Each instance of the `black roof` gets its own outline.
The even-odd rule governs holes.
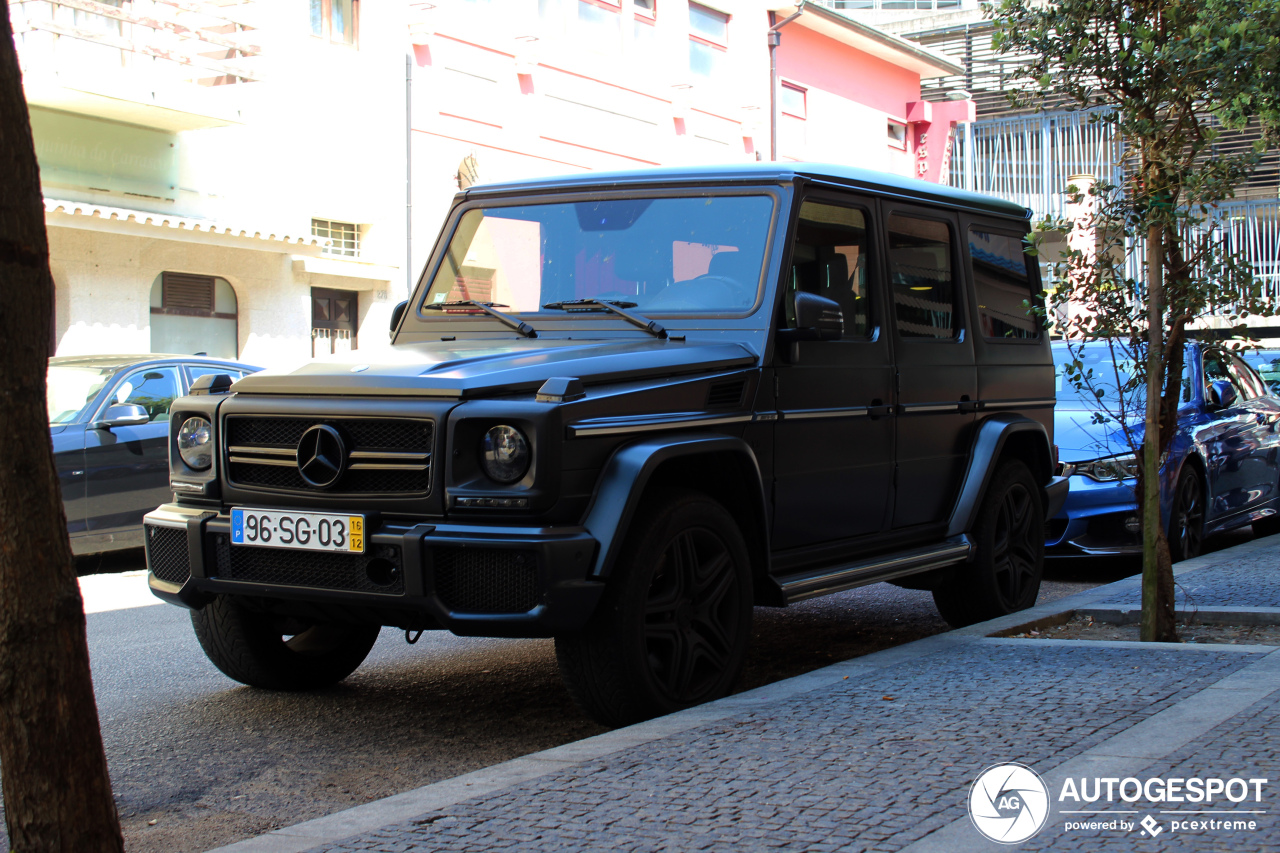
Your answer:
[[[461,193],[464,198],[481,197],[485,195],[594,188],[609,190],[627,186],[655,186],[697,183],[723,184],[746,183],[789,183],[798,179],[818,181],[947,204],[1025,219],[1030,217],[1030,210],[1022,206],[994,197],[889,173],[836,164],[759,162],[739,164],[673,167],[607,172],[588,172],[562,176],[534,178],[501,183],[478,184]]]

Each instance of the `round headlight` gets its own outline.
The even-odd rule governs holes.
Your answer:
[[[512,483],[522,478],[529,468],[531,457],[528,443],[524,436],[517,428],[507,425],[498,425],[487,431],[482,441],[480,456],[481,466],[488,477],[500,483]]]
[[[190,417],[183,421],[178,433],[177,444],[180,456],[189,467],[195,470],[205,470],[211,466],[213,453],[211,423],[203,417]]]

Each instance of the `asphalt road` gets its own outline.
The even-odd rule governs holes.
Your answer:
[[[559,680],[551,641],[465,639],[446,634],[424,634],[416,645],[407,645],[403,633],[385,628],[368,662],[336,688],[312,694],[281,694],[243,687],[224,677],[202,656],[184,610],[151,602],[136,553],[81,567],[125,572],[82,579],[88,620],[90,649],[104,740],[128,848],[133,853],[200,851],[601,732],[573,704]],[[946,630],[928,594],[879,584],[781,610],[756,609],[754,638],[743,689]],[[1134,560],[1051,561],[1040,600],[1055,598],[1115,580],[1140,569]],[[1220,547],[1248,539],[1247,532],[1215,543]]]

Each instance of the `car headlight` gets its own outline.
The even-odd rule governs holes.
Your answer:
[[[526,438],[517,428],[507,425],[500,425],[491,428],[485,434],[481,443],[480,458],[481,467],[486,475],[494,481],[505,484],[516,482],[524,476],[530,466],[531,454]]]
[[[1082,475],[1099,482],[1116,481],[1137,478],[1139,471],[1138,462],[1135,455],[1127,454],[1081,462],[1063,466],[1064,472],[1069,470],[1074,474]]]
[[[195,470],[205,470],[211,466],[213,454],[211,423],[203,417],[193,416],[183,421],[177,436],[177,445],[180,456],[187,466]]]

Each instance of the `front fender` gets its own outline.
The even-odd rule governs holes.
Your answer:
[[[609,575],[616,561],[626,533],[639,508],[644,491],[659,467],[672,460],[685,457],[733,454],[751,474],[751,494],[746,496],[753,508],[753,521],[763,537],[763,554],[768,554],[767,527],[763,486],[756,457],[747,442],[735,436],[700,433],[685,433],[646,438],[624,445],[613,454],[603,468],[583,525],[600,544],[592,571],[592,577],[603,578]]]

